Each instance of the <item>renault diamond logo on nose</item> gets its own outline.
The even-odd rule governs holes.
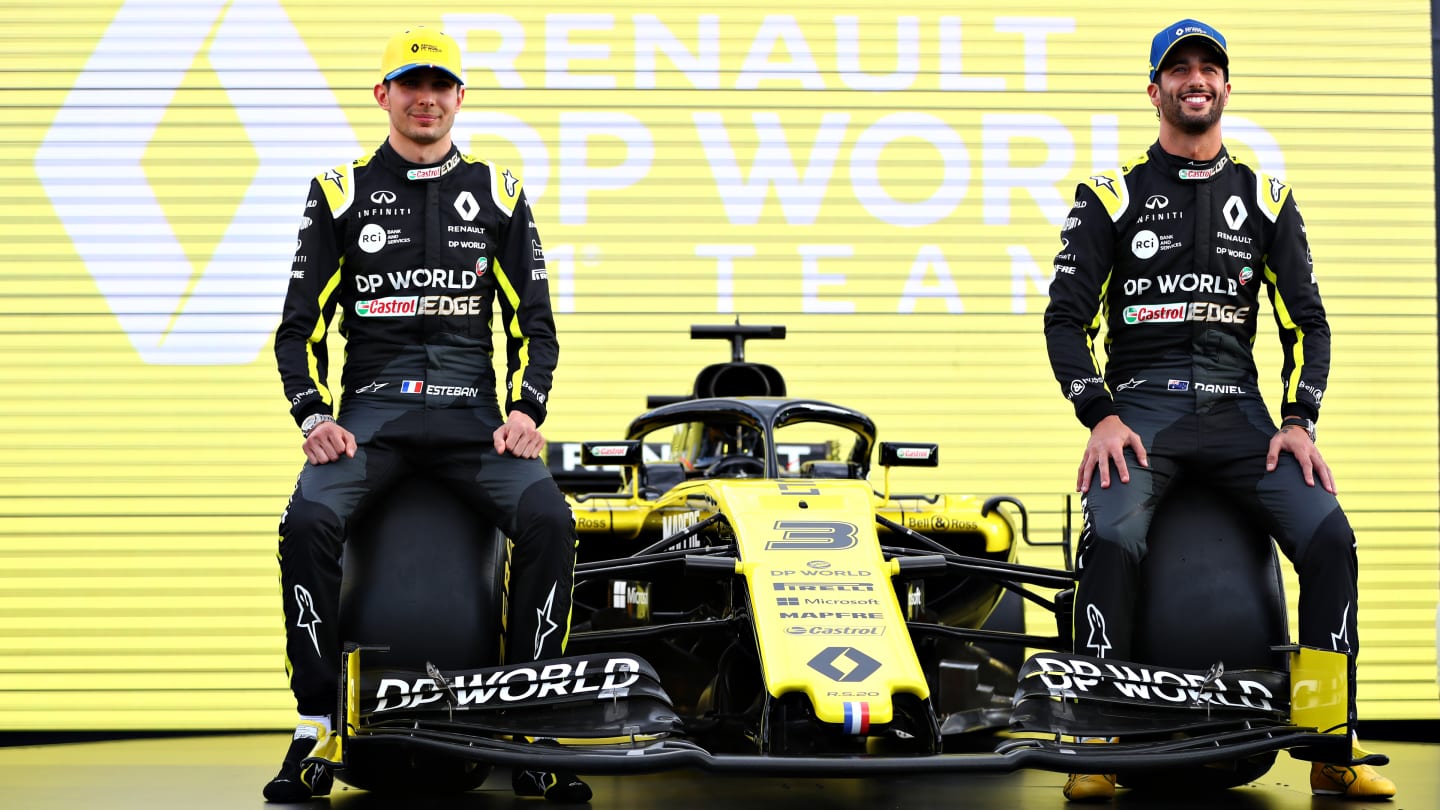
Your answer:
[[[864,681],[881,668],[881,663],[853,647],[827,647],[808,662],[809,667],[835,682],[850,683]]]

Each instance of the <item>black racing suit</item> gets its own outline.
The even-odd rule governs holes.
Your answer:
[[[1084,501],[1085,523],[1080,542],[1074,633],[1075,652],[1126,659],[1130,652],[1137,576],[1155,506],[1178,475],[1202,476],[1262,521],[1298,571],[1300,643],[1349,654],[1352,667],[1359,646],[1356,631],[1357,567],[1353,532],[1335,497],[1319,486],[1306,486],[1296,458],[1283,452],[1275,472],[1265,473],[1265,458],[1276,427],[1261,397],[1253,352],[1261,287],[1270,299],[1283,351],[1283,415],[1316,419],[1328,376],[1330,335],[1313,270],[1303,222],[1287,184],[1257,172],[1222,151],[1213,161],[1198,163],[1166,154],[1157,143],[1142,157],[1119,170],[1095,175],[1078,186],[1074,206],[1062,231],[1044,326],[1054,376],[1088,429],[1113,413],[1141,437],[1151,466],[1142,469],[1131,450],[1124,451],[1131,482],[1122,484],[1112,469],[1109,489],[1094,480]],[[1104,320],[1107,361],[1103,372],[1093,344]],[[1354,680],[1351,676],[1351,715],[1354,719]]]
[[[372,154],[317,175],[311,182],[275,349],[280,374],[297,425],[311,414],[331,413],[335,396],[327,387],[326,327],[338,311],[339,329],[346,341],[338,422],[357,437],[357,455],[322,465],[305,464],[280,525],[279,555],[287,637],[287,666],[301,715],[329,714],[334,708],[341,642],[337,635],[341,566],[339,560],[348,520],[373,496],[413,469],[422,468],[444,482],[496,523],[513,544],[507,588],[506,658],[513,662],[561,656],[568,633],[576,539],[573,515],[542,461],[495,453],[492,433],[503,424],[492,358],[492,313],[498,298],[507,343],[504,412],[523,411],[542,424],[558,354],[542,247],[522,187],[511,172],[452,150],[440,164],[422,166],[406,162],[387,142]]]

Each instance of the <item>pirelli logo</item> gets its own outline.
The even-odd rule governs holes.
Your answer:
[[[773,582],[774,591],[791,592],[874,592],[874,584],[869,582]]]

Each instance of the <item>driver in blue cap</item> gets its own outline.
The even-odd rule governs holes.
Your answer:
[[[1144,155],[1117,170],[1096,173],[1081,183],[1061,237],[1044,323],[1052,371],[1081,423],[1091,431],[1076,478],[1086,514],[1078,552],[1073,635],[1076,653],[1126,660],[1130,654],[1138,575],[1154,510],[1172,483],[1185,475],[1202,476],[1259,519],[1296,568],[1300,584],[1299,637],[1303,645],[1345,653],[1350,666],[1349,725],[1356,727],[1354,662],[1358,651],[1356,538],[1336,497],[1335,479],[1315,444],[1315,429],[1329,372],[1330,334],[1299,208],[1286,182],[1257,171],[1226,152],[1220,122],[1230,94],[1228,47],[1224,35],[1207,23],[1185,18],[1162,29],[1151,40],[1148,93],[1159,120],[1159,137]],[[1278,427],[1261,395],[1253,351],[1261,296],[1270,298],[1283,354],[1283,393]],[[1394,796],[1396,786],[1369,765],[1313,763],[1311,782],[1313,793],[1369,800]],[[1072,774],[1063,791],[1070,801],[1107,801],[1115,794],[1114,774]],[[1094,344],[1105,319],[1104,366]]]

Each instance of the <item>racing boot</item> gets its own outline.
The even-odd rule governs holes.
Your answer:
[[[1338,765],[1314,762],[1311,769],[1310,784],[1315,795],[1343,796],[1348,799],[1389,799],[1395,795],[1396,787],[1392,780],[1382,775],[1370,765]]]
[[[1071,773],[1068,777],[1063,789],[1063,794],[1068,801],[1075,802],[1096,802],[1109,801],[1114,798],[1116,785],[1116,774],[1075,774]]]
[[[1313,794],[1368,800],[1392,798],[1396,792],[1396,786],[1393,781],[1382,775],[1371,765],[1338,765],[1313,761],[1310,779]],[[1357,739],[1352,736],[1352,756],[1358,760],[1370,753],[1360,747]]]
[[[1063,794],[1069,802],[1100,802],[1112,800],[1115,796],[1116,782],[1116,774],[1091,774],[1071,773],[1068,777],[1063,789]],[[1116,738],[1096,737],[1089,737],[1078,740],[1083,743],[1105,743],[1114,742]]]
[[[288,803],[308,802],[311,798],[329,796],[333,783],[333,775],[326,766],[316,763],[303,763],[304,759],[310,756],[316,746],[328,733],[321,723],[302,721],[297,727],[279,772],[264,788],[263,795],[267,802]]]
[[[512,787],[516,796],[525,797],[543,797],[549,801],[564,803],[588,803],[593,795],[590,787],[573,773],[564,772],[514,769],[512,773]]]

